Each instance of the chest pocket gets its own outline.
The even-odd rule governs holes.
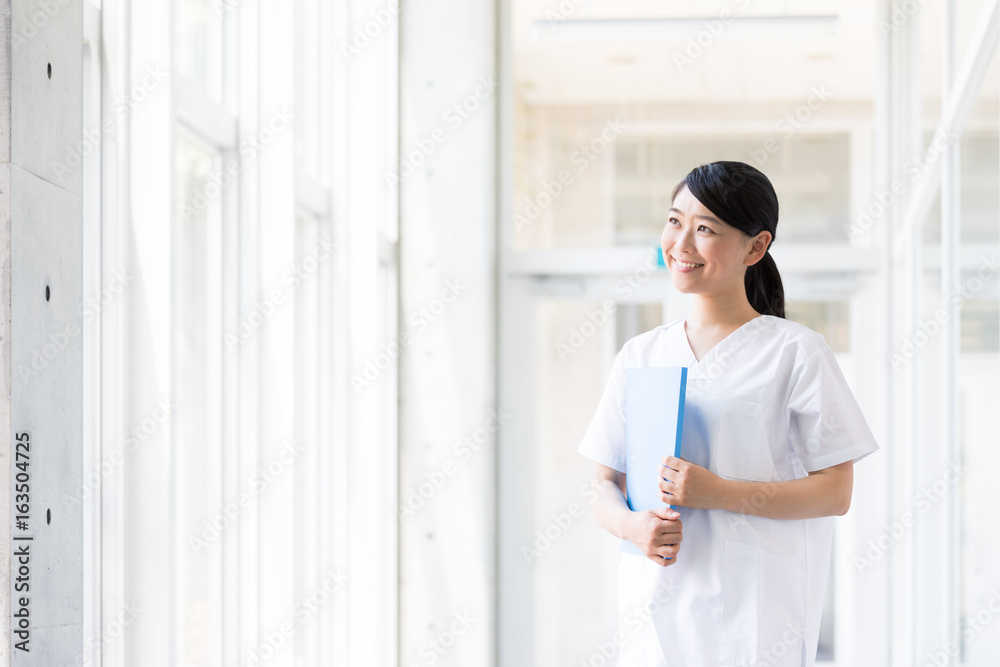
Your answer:
[[[716,469],[720,475],[728,478],[749,481],[771,481],[776,472],[770,446],[766,436],[766,416],[763,403],[763,387],[758,391],[738,398],[730,397],[725,398],[722,405],[716,444]]]

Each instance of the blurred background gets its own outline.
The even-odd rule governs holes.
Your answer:
[[[1000,401],[1000,99],[997,0],[672,0],[81,0],[56,4],[39,27],[43,3],[14,1],[7,32],[15,62],[49,25],[77,25],[84,37],[77,126],[57,149],[56,178],[80,178],[82,481],[64,488],[61,501],[82,511],[83,647],[78,664],[114,666],[325,665],[598,667],[615,663],[617,544],[592,518],[591,462],[576,452],[619,349],[629,338],[687,314],[689,297],[675,291],[657,253],[672,188],[696,165],[718,160],[748,161],[772,179],[782,208],[772,251],[784,281],[788,317],[820,332],[829,342],[880,444],[879,452],[856,466],[852,510],[837,520],[818,664],[842,667],[1000,664],[1000,537],[994,512],[1000,441],[995,419]],[[14,76],[10,88],[15,100],[33,93]]]

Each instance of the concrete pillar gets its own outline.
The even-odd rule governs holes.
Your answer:
[[[4,366],[0,403],[0,420],[4,425],[0,455],[9,469],[0,486],[3,545],[0,549],[0,570],[12,578],[3,584],[0,606],[11,621],[3,626],[2,665],[74,664],[83,647],[82,505],[62,503],[63,494],[79,486],[82,462],[82,156],[79,151],[82,129],[83,4],[16,0],[0,5],[4,21],[0,29],[0,245],[0,313]]]
[[[400,665],[409,665],[435,657],[438,665],[495,665],[496,528],[496,438],[507,418],[496,397],[496,138],[498,95],[495,3],[490,0],[456,3],[443,0],[422,0],[419,4],[403,6],[400,18],[400,164],[397,172],[387,176],[397,185],[400,199],[400,364],[399,397]]]

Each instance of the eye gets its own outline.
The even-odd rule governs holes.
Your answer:
[[[669,217],[668,220],[668,224],[674,222],[678,222],[678,220],[674,217]]]
[[[700,225],[699,228],[700,229],[704,229],[711,233],[714,233],[711,229],[704,225]]]

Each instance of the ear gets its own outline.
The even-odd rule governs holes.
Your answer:
[[[752,237],[747,249],[744,262],[747,266],[754,265],[763,258],[772,239],[772,235],[768,230],[763,230],[754,237]]]

